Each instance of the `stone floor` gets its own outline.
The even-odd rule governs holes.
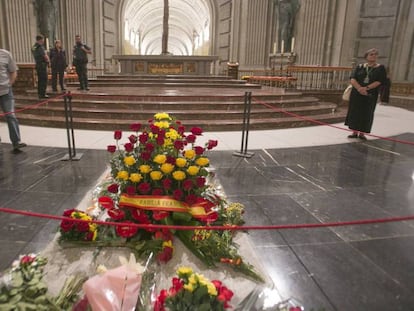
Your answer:
[[[323,145],[313,144],[293,147],[289,145],[276,147],[268,139],[262,139],[260,147],[259,141],[252,141],[254,155],[251,159],[234,156],[232,146],[211,152],[210,157],[218,178],[230,200],[245,204],[247,225],[268,225],[337,222],[414,215],[414,146],[385,140],[352,141]],[[414,310],[414,221],[312,229],[251,231],[250,235],[254,251],[265,267],[282,297],[294,297],[308,309],[314,308],[327,310]],[[107,167],[108,155],[102,148],[88,149],[96,143],[81,135],[78,151],[83,157],[78,161],[60,161],[67,153],[65,148],[51,146],[64,142],[59,131],[49,129],[49,143],[42,147],[30,143],[36,140],[24,126],[25,140],[29,145],[19,154],[12,154],[10,143],[0,144],[0,207],[25,210],[61,216],[63,209],[76,207],[85,195],[89,193]],[[57,221],[0,213],[0,271],[8,267],[19,254],[40,251],[52,240],[58,226]],[[414,142],[414,132],[393,136],[401,140]],[[305,138],[309,129],[297,129],[296,134],[289,137],[294,141],[302,134]],[[3,123],[0,132],[4,142],[7,131]],[[322,127],[314,127],[322,137],[327,130]],[[106,144],[113,143],[109,137]]]

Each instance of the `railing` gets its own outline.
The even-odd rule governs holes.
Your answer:
[[[281,70],[239,70],[239,79],[244,79],[254,81],[263,85],[282,87],[286,85],[271,82],[275,81],[275,77],[283,77],[281,78],[292,77],[295,82],[296,89],[305,90],[344,90],[349,83],[349,78],[353,67],[335,66],[288,66]],[[281,79],[290,82],[293,81],[289,79]],[[287,87],[292,85],[289,83]],[[259,80],[255,78],[260,77]],[[266,77],[270,77],[267,80]]]

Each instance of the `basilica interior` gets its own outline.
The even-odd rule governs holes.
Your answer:
[[[110,171],[108,145],[113,144],[114,131],[122,131],[126,138],[134,121],[145,124],[160,112],[168,112],[190,128],[202,128],[201,144],[218,141],[217,147],[207,153],[215,184],[228,201],[243,203],[245,226],[253,228],[242,232],[245,243],[240,250],[254,263],[266,281],[253,287],[263,295],[254,303],[234,310],[290,310],[282,308],[299,306],[304,310],[412,310],[414,306],[414,261],[411,254],[414,238],[414,61],[412,54],[414,39],[414,3],[410,0],[58,0],[5,0],[0,3],[0,48],[10,51],[19,68],[17,80],[13,88],[21,135],[27,146],[17,153],[12,149],[5,114],[0,113],[0,272],[0,290],[7,270],[21,254],[49,254],[52,265],[60,221],[52,218],[72,208],[85,209]],[[374,47],[379,49],[378,62],[385,66],[392,83],[388,102],[378,101],[372,130],[366,141],[349,139],[350,130],[344,125],[348,104],[341,98],[355,64],[364,62],[364,51]],[[53,92],[48,84],[49,100],[38,100],[36,70],[31,50],[37,34],[45,35],[46,50],[57,39],[61,40],[68,58],[64,92]],[[92,51],[87,66],[90,91],[79,90],[79,82],[71,63],[75,37],[78,33]],[[53,281],[71,275],[68,262],[81,258],[85,249],[77,248],[61,258],[62,271],[50,270],[45,279]],[[235,276],[221,266],[209,270],[209,276],[223,268],[225,278],[230,279]],[[233,291],[243,293],[242,283],[232,282]],[[96,258],[87,264],[96,268]],[[148,305],[141,310],[153,310]]]

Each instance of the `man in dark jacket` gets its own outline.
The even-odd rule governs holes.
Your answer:
[[[87,68],[88,58],[87,54],[91,54],[91,48],[86,45],[87,44],[82,43],[80,35],[75,35],[75,41],[76,43],[73,49],[73,63],[72,65],[76,67],[76,71],[80,85],[80,90],[89,90],[88,85]]]
[[[46,94],[47,85],[48,79],[48,75],[47,70],[49,62],[49,58],[44,48],[44,37],[41,35],[36,35],[36,43],[32,46],[31,50],[36,64],[36,69],[38,80],[38,94],[39,98],[49,98]]]

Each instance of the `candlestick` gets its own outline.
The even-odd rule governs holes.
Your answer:
[[[273,54],[276,54],[277,49],[277,45],[276,42],[274,42],[273,47]]]
[[[48,52],[49,48],[49,41],[47,37],[45,41],[46,41],[46,49]]]
[[[281,43],[281,54],[285,53],[284,52],[284,40],[282,40]]]
[[[295,37],[292,37],[291,46],[291,51],[293,54],[295,43]]]

